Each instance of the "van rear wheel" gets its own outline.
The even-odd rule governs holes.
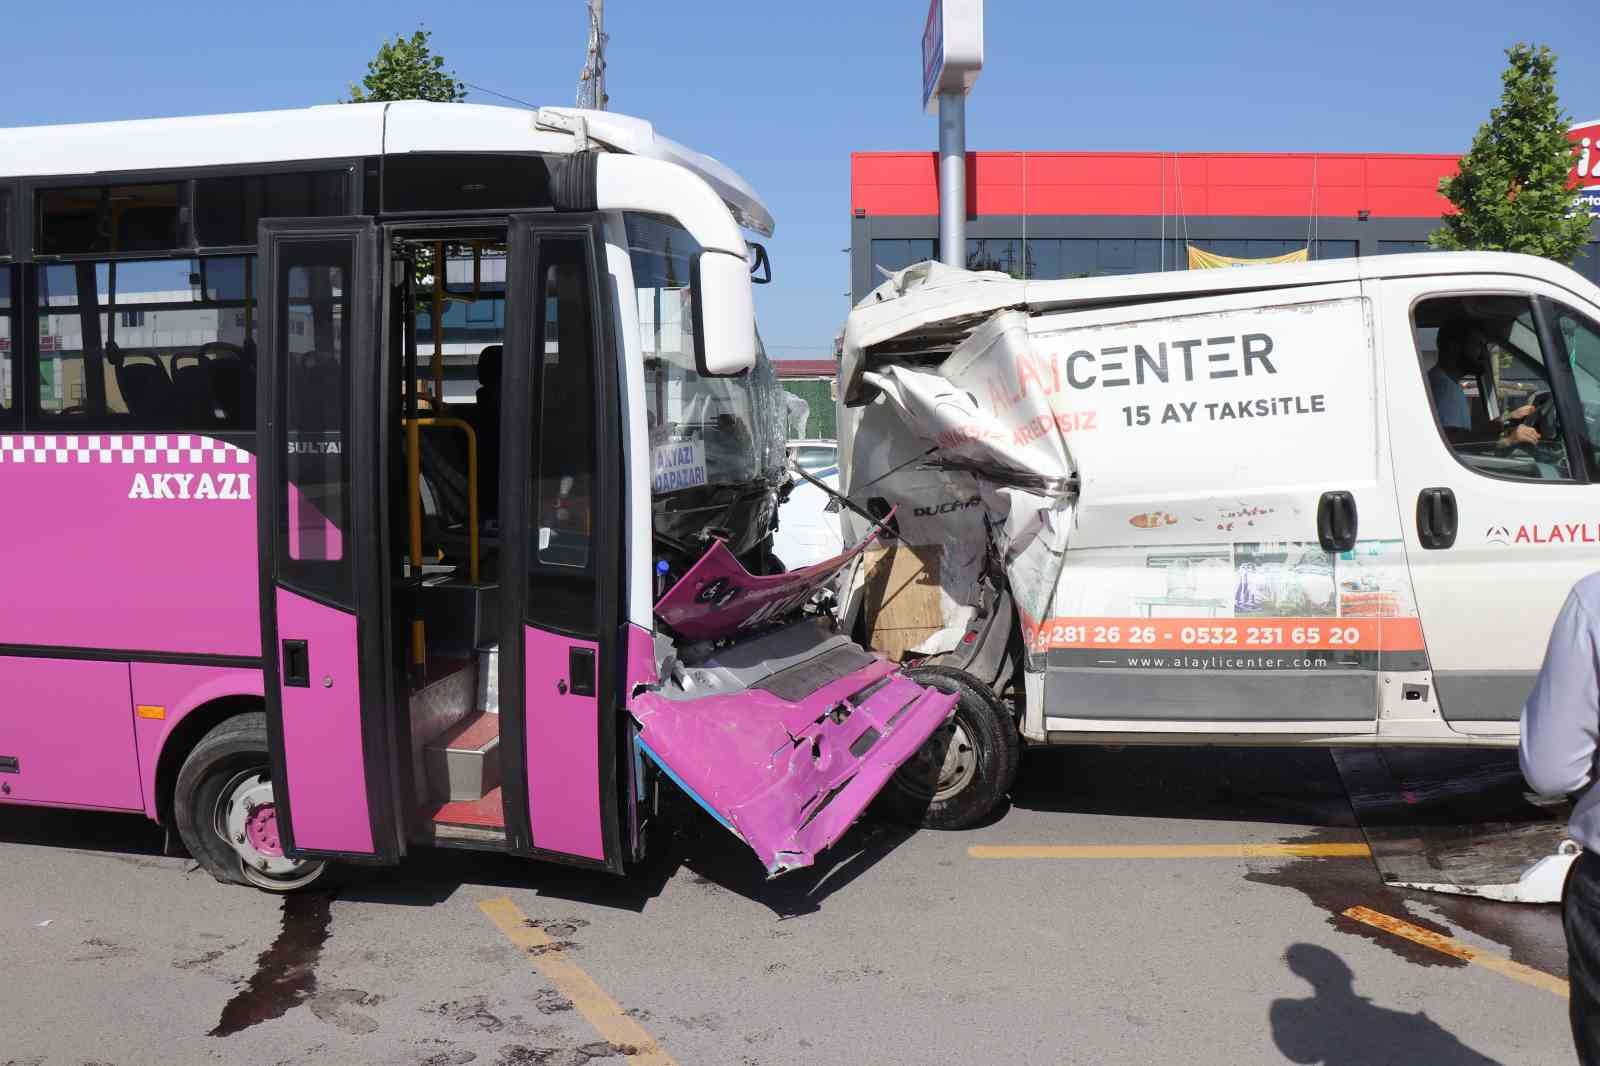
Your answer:
[[[893,777],[884,792],[884,803],[897,817],[930,829],[966,829],[980,823],[1002,804],[1014,783],[1021,757],[1021,740],[1013,716],[985,684],[963,671],[945,666],[912,667],[903,672],[920,684],[959,696],[954,714]]]
[[[192,750],[178,774],[173,803],[178,830],[192,857],[221,882],[250,884],[273,893],[300,890],[320,880],[326,872],[326,862],[291,859],[283,853],[269,766],[265,715],[257,712],[235,716],[216,725]]]

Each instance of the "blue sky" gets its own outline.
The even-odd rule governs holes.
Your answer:
[[[1549,44],[1559,53],[1562,103],[1577,119],[1600,117],[1600,34],[1579,5],[1459,0],[1451,5],[1345,0],[1299,11],[1294,3],[1065,3],[1054,0],[989,0],[985,68],[969,105],[969,149],[1461,151],[1498,96],[1503,48],[1520,39]],[[920,36],[927,0],[727,0],[670,4],[657,0],[607,0],[612,107],[651,119],[668,135],[724,159],[751,180],[776,213],[775,284],[757,291],[763,334],[774,356],[824,356],[847,308],[848,162],[851,150],[930,150],[936,143],[935,121],[919,110]],[[459,4],[282,0],[267,4],[157,0],[55,4],[10,0],[0,126],[273,108],[332,102],[360,75],[383,37],[426,23],[439,50],[463,80],[537,103],[572,104],[584,39],[583,0],[478,0]]]

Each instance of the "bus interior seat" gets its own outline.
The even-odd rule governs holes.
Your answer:
[[[247,376],[245,361],[242,357],[224,355],[211,361],[213,399],[221,422],[225,427],[247,429],[253,428],[253,403],[249,412],[252,417],[245,419],[247,401],[254,399],[254,375]],[[246,386],[248,382],[248,397]]]
[[[115,369],[116,382],[128,413],[145,418],[159,418],[165,409],[172,390],[172,381],[166,369],[156,356],[146,354],[128,355],[112,354],[111,360]]]
[[[208,426],[217,423],[219,406],[216,394],[214,364],[208,356],[192,353],[174,355],[171,369],[172,387],[171,400],[172,414],[179,424]]]

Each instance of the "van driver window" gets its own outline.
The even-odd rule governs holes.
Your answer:
[[[1582,438],[1591,481],[1600,480],[1600,326],[1593,318],[1563,305],[1554,305],[1556,326],[1566,350],[1566,355],[1570,363],[1583,417]]]
[[[1436,298],[1418,303],[1413,312],[1414,333],[1426,390],[1435,421],[1447,445],[1462,464],[1487,476],[1518,480],[1570,481],[1573,477],[1544,353],[1539,342],[1531,301],[1523,296],[1482,295]]]

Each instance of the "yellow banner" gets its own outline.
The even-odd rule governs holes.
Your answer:
[[[1186,244],[1189,269],[1195,269],[1306,262],[1308,258],[1308,248],[1303,248],[1277,256],[1261,258],[1246,258],[1226,256],[1206,251],[1191,244]]]

